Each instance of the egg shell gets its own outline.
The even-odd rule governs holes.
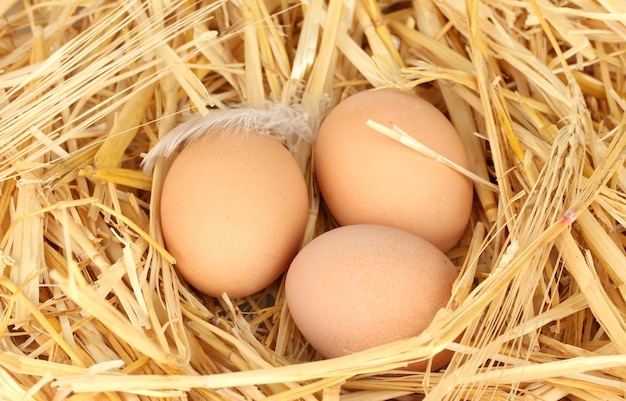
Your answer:
[[[171,165],[163,185],[160,209],[161,224],[166,248],[176,259],[176,267],[185,280],[200,291],[212,296],[220,296],[225,292],[232,298],[250,295],[268,286],[285,271],[301,244],[308,216],[308,196],[306,183],[300,168],[290,152],[275,138],[253,131],[242,133],[216,132],[202,137],[184,148]]]
[[[425,240],[413,234],[397,228],[375,225],[349,225],[328,231],[309,242],[295,257],[287,273],[285,284],[286,301],[293,320],[301,333],[317,351],[327,358],[337,357],[420,334],[430,324],[438,310],[446,306],[450,298],[452,286],[458,274],[458,270],[440,250]],[[432,358],[432,369],[436,370],[448,363],[452,353],[444,350]],[[427,366],[428,361],[421,361],[411,365],[411,369],[423,371]]]
[[[341,225],[358,224],[378,224],[398,227],[419,235],[446,252],[455,246],[465,231],[471,212],[473,196],[473,184],[466,176],[441,163],[426,157],[366,125],[369,120],[390,127],[397,126],[423,144],[464,168],[469,169],[469,162],[463,142],[454,127],[436,107],[412,93],[389,89],[360,92],[349,97],[332,109],[321,124],[315,144],[315,170],[317,182],[324,200],[332,214]]]

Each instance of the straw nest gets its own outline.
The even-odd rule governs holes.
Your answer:
[[[162,399],[231,400],[381,400],[385,399],[472,400],[622,400],[626,393],[626,204],[625,135],[626,7],[622,0],[506,0],[323,1],[273,0],[4,0],[0,5],[0,289],[0,398],[11,400]],[[240,106],[261,107],[268,101],[304,110],[313,131],[328,108],[349,94],[371,87],[411,88],[446,112],[462,136],[471,155],[476,197],[471,223],[460,245],[448,254],[461,271],[450,304],[420,336],[333,360],[321,360],[298,333],[289,317],[280,280],[264,292],[244,299],[213,299],[196,293],[178,278],[160,235],[156,201],[169,161],[159,159],[152,174],[141,171],[142,156],[182,120]],[[419,373],[397,370],[408,362],[423,359],[446,347],[456,352],[446,371]],[[305,242],[332,225],[311,183],[311,215]],[[310,144],[306,143],[295,152],[309,177]]]

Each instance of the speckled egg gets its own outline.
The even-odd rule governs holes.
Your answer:
[[[446,306],[450,298],[452,286],[458,274],[457,268],[439,249],[416,235],[397,228],[375,225],[349,225],[328,231],[309,242],[297,255],[291,264],[286,277],[285,290],[288,308],[298,329],[313,347],[327,358],[337,357],[420,334],[430,323],[438,310]],[[452,353],[445,351],[433,356],[432,369],[437,370],[449,362]],[[424,361],[412,365],[411,369],[424,370],[428,364]]]

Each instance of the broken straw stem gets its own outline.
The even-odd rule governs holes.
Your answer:
[[[426,157],[435,161],[440,162],[458,172],[470,178],[476,182],[496,192],[500,191],[497,186],[470,171],[463,167],[439,154],[408,134],[396,125],[390,128],[374,121],[369,120],[365,123],[371,128],[382,134],[387,136],[416,151]]]

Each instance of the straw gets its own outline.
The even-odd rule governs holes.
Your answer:
[[[245,0],[57,0],[7,1],[0,3],[0,347],[0,389],[7,400],[133,400],[137,399],[292,400],[624,400],[626,373],[626,152],[625,4],[619,0],[574,0],[557,4],[546,0],[494,1],[419,0],[415,2],[354,0],[271,1]],[[197,292],[179,276],[160,229],[160,195],[169,167],[186,140],[161,154],[175,128],[239,113],[276,123],[274,131],[298,161],[309,189],[310,208],[303,245],[337,225],[317,188],[312,155],[316,130],[328,111],[341,100],[361,90],[388,87],[409,90],[431,102],[452,121],[467,148],[471,168],[464,169],[406,136],[402,127],[387,127],[370,120],[369,125],[414,150],[467,176],[474,184],[476,195],[468,228],[457,246],[447,254],[460,270],[449,301],[424,332],[412,337],[335,359],[324,359],[306,341],[291,318],[282,277],[261,292],[241,299],[213,298]],[[403,369],[413,361],[426,361],[444,349],[454,352],[449,366],[439,371],[414,372]],[[197,125],[198,136],[207,126]]]

